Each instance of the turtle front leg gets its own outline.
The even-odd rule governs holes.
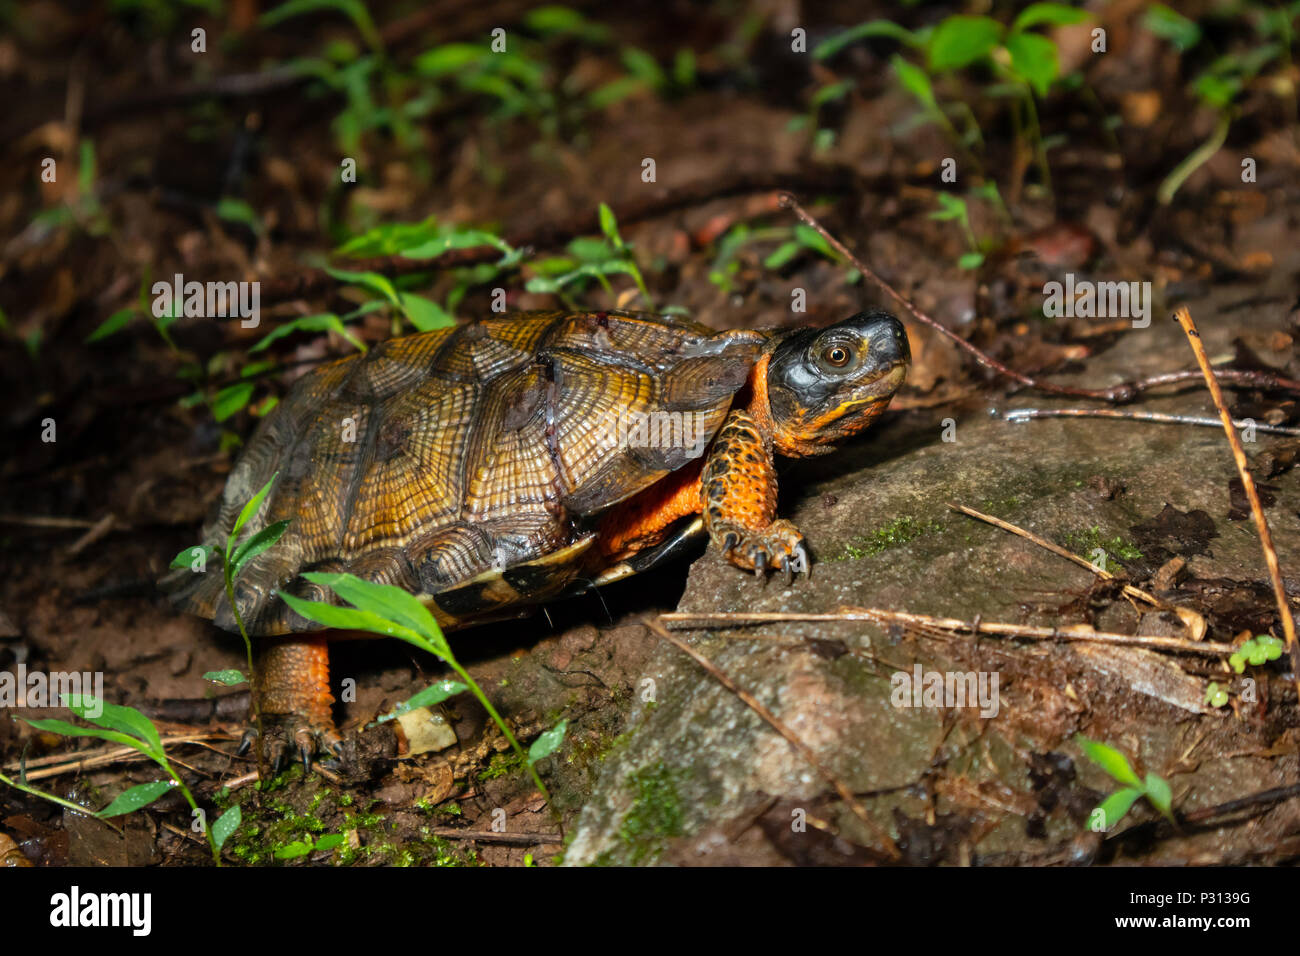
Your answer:
[[[737,409],[730,412],[710,449],[701,477],[701,492],[705,525],[712,540],[730,562],[759,576],[772,569],[784,571],[788,583],[797,572],[807,572],[810,567],[803,537],[793,523],[776,518],[777,483],[770,439],[747,411]]]
[[[329,688],[328,646],[323,636],[296,636],[291,638],[262,638],[257,667],[254,705],[260,713],[264,739],[259,741],[260,751],[273,772],[278,772],[292,755],[296,755],[308,771],[313,758],[327,751],[341,754],[342,739],[336,729],[331,710],[334,700]],[[250,728],[240,745],[240,753],[246,752],[257,737],[256,728]]]

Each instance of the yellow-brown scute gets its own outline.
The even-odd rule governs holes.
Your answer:
[[[277,588],[325,599],[298,576],[304,570],[347,571],[429,597],[522,565],[508,589],[483,582],[459,593],[454,617],[467,620],[510,604],[506,596],[547,595],[573,573],[575,523],[634,494],[693,459],[684,448],[635,447],[610,422],[630,413],[692,413],[710,437],[718,429],[763,344],[753,332],[720,333],[686,320],[642,313],[519,313],[385,342],[366,353],[324,366],[299,381],[253,435],[231,475],[215,518],[204,528],[204,543],[221,544],[245,502],[278,472],[272,492],[247,527],[249,533],[282,518],[291,522],[280,542],[250,563],[243,573],[237,601],[251,633],[278,634],[304,625],[274,596]],[[177,572],[165,581],[178,605],[234,629],[218,568],[206,573]],[[565,560],[536,563],[561,552]]]

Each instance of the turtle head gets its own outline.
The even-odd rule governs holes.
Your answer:
[[[789,457],[816,456],[830,451],[835,444],[865,429],[885,408],[905,379],[911,352],[902,322],[885,311],[863,312],[826,328],[801,330],[779,340],[766,363],[766,390],[775,450]]]

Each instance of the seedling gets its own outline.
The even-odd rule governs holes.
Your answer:
[[[1170,822],[1177,825],[1171,807],[1172,793],[1169,785],[1163,778],[1149,772],[1144,780],[1138,777],[1123,754],[1113,747],[1077,734],[1074,740],[1086,756],[1124,787],[1106,798],[1091,814],[1095,829],[1108,832],[1126,815],[1136,800],[1143,797]]]
[[[192,815],[200,821],[216,866],[221,866],[220,849],[241,823],[241,811],[238,805],[231,808],[209,826],[190,789],[168,760],[157,729],[147,717],[134,708],[102,702],[89,695],[74,694],[63,697],[63,705],[95,727],[81,727],[59,719],[26,720],[28,724],[37,730],[69,737],[95,737],[134,749],[159,765],[170,779],[133,786],[119,795],[100,811],[92,812],[81,806],[30,786],[21,777],[17,782],[0,774],[0,782],[83,814],[88,814],[102,820],[138,810],[152,803],[173,789],[178,789],[190,807]]]
[[[1281,657],[1284,647],[1284,642],[1270,635],[1258,635],[1242,644],[1229,658],[1229,663],[1237,674],[1243,673],[1247,664],[1259,666]]]
[[[507,724],[481,688],[454,656],[438,623],[426,606],[402,588],[366,581],[351,574],[307,572],[302,575],[309,582],[328,588],[352,606],[344,607],[325,602],[309,601],[281,591],[279,595],[289,607],[303,617],[329,628],[360,630],[403,640],[443,661],[460,679],[460,683],[445,681],[427,689],[406,702],[401,709],[432,705],[468,689],[490,716],[526,768],[539,792],[551,804],[550,794],[537,772],[536,764],[559,749],[567,728],[567,721],[562,721],[537,739],[526,754]]]

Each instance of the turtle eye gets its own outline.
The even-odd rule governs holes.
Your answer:
[[[822,358],[826,365],[836,369],[842,369],[849,365],[854,357],[853,350],[848,346],[841,344],[834,344],[826,348],[822,354]]]

